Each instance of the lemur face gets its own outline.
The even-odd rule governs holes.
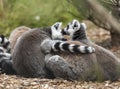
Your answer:
[[[52,32],[51,36],[53,40],[62,39],[63,37],[62,33],[60,32],[62,31],[61,28],[62,22],[57,22],[51,26],[51,32],[52,30],[51,34]]]
[[[80,29],[81,25],[78,20],[73,20],[72,22],[68,23],[67,27],[63,30],[67,32],[66,33],[70,35],[74,33],[76,31]]]
[[[72,22],[68,23],[67,27],[63,30],[69,35],[73,35],[74,33],[75,32],[79,30],[84,29],[85,30],[87,28],[85,23],[81,23],[77,20],[73,20]]]

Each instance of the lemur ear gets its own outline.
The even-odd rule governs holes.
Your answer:
[[[71,22],[73,29],[79,30],[77,29],[80,29],[81,26],[79,21],[75,19]]]
[[[74,20],[68,23],[66,27],[62,30],[62,34],[69,35],[69,34],[74,32],[75,31],[79,30],[81,26],[80,22],[78,20],[74,19]]]
[[[81,23],[81,28],[80,29],[86,30],[87,28],[86,24],[85,23]]]
[[[52,29],[56,29],[57,30],[61,29],[62,22],[57,22],[51,26]]]

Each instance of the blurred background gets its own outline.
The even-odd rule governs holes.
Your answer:
[[[63,27],[70,21],[74,19],[78,19],[80,21],[85,21],[83,22],[90,21],[95,24],[90,26],[93,28],[92,29],[97,26],[98,27],[106,30],[110,32],[111,36],[111,38],[116,39],[120,37],[120,0],[28,0],[0,0],[0,34],[5,34],[3,35],[9,36],[10,32],[17,27],[22,25],[27,26],[32,28],[39,27],[45,27],[50,26],[57,21],[59,21],[63,22]],[[117,35],[114,35],[115,34]]]
[[[81,20],[81,17],[76,9],[66,1],[64,0],[32,0],[0,0],[0,33],[7,35],[9,35],[10,31],[17,27],[23,25],[33,28],[36,27],[41,27],[50,26],[57,21],[62,21],[64,24],[70,21],[74,18]],[[73,11],[74,11],[74,13],[70,13]]]

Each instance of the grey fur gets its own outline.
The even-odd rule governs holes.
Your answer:
[[[13,58],[13,62],[14,68],[17,72],[17,74],[22,76],[29,77],[44,77],[51,78],[58,77],[70,80],[85,80],[87,81],[92,80],[92,81],[96,80],[100,81],[109,80],[117,80],[119,77],[119,63],[118,58],[117,58],[110,52],[109,52],[102,48],[92,44],[88,39],[79,38],[76,42],[80,45],[84,45],[86,44],[93,45],[97,50],[97,52],[96,53],[88,54],[76,54],[68,52],[51,52],[51,54],[47,54],[47,55],[42,52],[40,44],[42,43],[44,39],[51,39],[50,36],[50,28],[46,29],[35,29],[24,33],[17,43],[16,43],[13,54],[12,53]],[[69,41],[67,42],[72,42],[74,43],[75,41]]]
[[[86,32],[86,29],[85,29],[81,26],[83,28],[79,28],[78,31],[76,31],[75,30],[73,37],[72,37],[74,41],[75,41],[75,40],[80,42],[81,44],[81,42],[85,44],[90,45],[95,48],[95,51],[94,56],[88,57],[86,58],[90,60],[91,63],[94,59],[95,63],[94,65],[96,65],[96,70],[97,76],[93,79],[99,78],[97,79],[101,81],[106,80],[112,80],[112,81],[116,80],[120,78],[120,59],[116,57],[113,53],[108,50],[93,43],[87,38],[85,30]],[[94,75],[94,71],[90,76],[92,77]],[[78,33],[76,35],[76,32]]]
[[[21,26],[19,27],[18,27],[11,32],[9,39],[10,43],[11,53],[12,53],[15,45],[17,41],[22,35],[24,33],[32,29],[30,28],[25,26]]]
[[[50,33],[45,33],[47,32],[43,31],[48,29],[32,29],[32,30],[25,32],[22,36],[17,42],[14,48],[14,52],[12,53],[13,65],[14,68],[19,75],[27,77],[43,77],[47,76],[45,65],[44,57],[45,57],[44,53],[41,50],[41,49],[40,45],[43,40],[47,38],[50,38]],[[48,32],[50,29],[49,27],[49,29]]]
[[[51,35],[50,28],[47,28],[43,29],[33,29],[24,33],[17,42],[14,48],[14,50],[12,54],[13,64],[13,66],[17,73],[19,75],[27,77],[48,77],[46,78],[60,77],[66,79],[73,80],[71,79],[79,80],[83,80],[85,79],[90,80],[89,75],[94,72],[94,62],[89,60],[88,57],[92,57],[90,56],[95,54],[84,54],[86,55],[80,54],[75,54],[67,52],[55,52],[57,53],[52,52],[48,59],[53,55],[58,55],[62,56],[60,58],[61,61],[59,65],[58,64],[54,65],[54,67],[55,69],[52,69],[53,65],[52,64],[51,62],[45,62],[45,55],[42,51],[40,46],[41,42],[45,39],[51,39],[50,36]],[[63,73],[64,76],[59,76],[59,71],[57,70],[58,69],[60,68]],[[64,69],[61,64],[65,64],[67,66],[64,66],[66,70],[66,72]],[[72,71],[69,73],[70,69]],[[63,57],[64,58],[64,61],[63,61]],[[53,57],[52,60],[54,60]],[[80,60],[79,61],[79,62],[76,61]],[[65,61],[66,61],[65,63],[63,62]],[[63,69],[63,70],[61,69],[62,67]],[[85,44],[80,44],[83,45]],[[74,75],[76,76],[71,76]],[[62,61],[63,63],[61,63]],[[69,56],[70,55],[72,56]],[[75,66],[76,65],[78,66]],[[71,74],[72,73],[74,74]]]

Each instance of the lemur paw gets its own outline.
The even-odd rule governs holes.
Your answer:
[[[47,39],[43,40],[43,41],[40,46],[41,46],[42,51],[47,54],[48,53],[52,52],[51,51],[51,46],[53,43],[53,41],[49,39]]]

